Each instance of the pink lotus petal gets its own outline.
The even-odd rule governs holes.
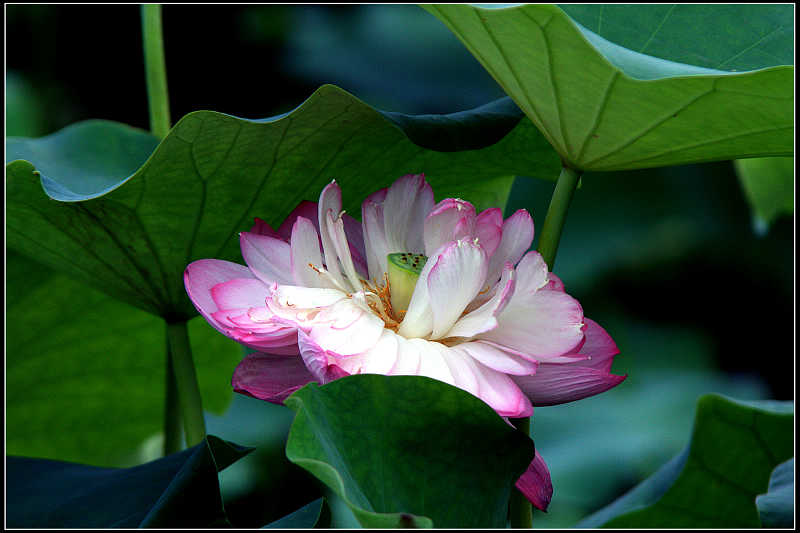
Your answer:
[[[346,372],[334,362],[338,354],[333,354],[325,350],[317,344],[305,334],[302,330],[298,330],[298,346],[303,360],[306,367],[314,377],[318,380],[320,384],[325,384],[336,379],[343,377],[350,374]]]
[[[366,277],[367,271],[366,255],[361,223],[349,215],[344,214],[342,218],[356,269]],[[318,236],[319,234],[319,212],[317,202],[302,201],[287,217],[275,233],[273,230],[271,236],[279,237],[286,241],[290,239],[296,220],[301,217],[311,221]],[[319,245],[321,250],[323,245],[320,239]],[[257,218],[257,222],[264,223]]]
[[[294,321],[294,313],[303,310],[319,310],[347,297],[346,294],[336,289],[307,287],[275,284],[271,289],[271,299],[267,299],[267,306],[273,314]]]
[[[448,333],[449,337],[472,337],[495,328],[498,324],[497,317],[509,302],[515,290],[515,271],[510,263],[506,263],[499,285],[492,297],[478,308],[471,311],[457,320]]]
[[[259,280],[252,278],[238,278],[214,285],[211,289],[211,295],[219,310],[242,308],[261,307],[265,307],[266,300],[270,293],[268,286]]]
[[[499,245],[502,238],[502,227],[503,223],[502,210],[498,208],[491,208],[485,210],[478,215],[475,221],[475,235],[479,240],[479,242],[486,252],[488,257],[492,257]]]
[[[314,375],[309,372],[300,356],[288,356],[263,353],[250,353],[237,365],[232,378],[232,384],[234,391],[259,399],[278,404],[282,404],[288,396],[306,384],[316,379]]]
[[[619,353],[619,349],[609,334],[593,320],[584,318],[586,324],[585,335],[585,343],[575,352],[587,357],[579,364],[589,367],[604,371],[609,372],[613,361],[613,357]]]
[[[217,312],[215,315],[220,315],[224,314],[226,318],[232,325],[231,327],[247,328],[250,332],[262,334],[263,333],[270,334],[283,326],[271,322],[272,314],[267,311],[271,316],[264,321],[256,321],[251,317],[258,316],[250,311],[256,308],[249,308],[247,309],[236,309]]]
[[[571,363],[562,364],[542,363],[533,376],[514,376],[513,379],[535,406],[555,405],[569,402],[601,393],[621,383],[628,375],[622,376],[610,374],[606,371]]]
[[[354,266],[347,239],[344,228],[344,222],[340,216],[335,216],[330,209],[327,214],[327,222],[326,226],[337,257],[344,276],[344,281],[349,282],[349,292],[357,292],[362,290],[360,279]]]
[[[553,405],[572,401],[601,393],[621,383],[628,375],[621,376],[610,374],[613,358],[619,351],[615,343],[604,329],[591,319],[585,319],[587,326],[585,332],[586,340],[577,355],[583,355],[585,359],[563,363],[545,362],[540,365],[535,375],[513,378],[535,405]]]
[[[288,239],[283,237],[277,232],[267,223],[260,218],[256,217],[254,220],[254,224],[250,231],[252,233],[263,235],[275,238],[281,238],[284,240]]]
[[[423,174],[414,175],[408,174],[395,181],[389,188],[383,203],[384,229],[388,253],[402,252],[419,253],[424,253],[423,228],[425,218],[434,206],[434,199],[431,187],[425,180]]]
[[[384,329],[384,322],[370,311],[369,307],[353,298],[344,298],[327,307],[322,308],[319,312],[309,323],[308,337],[325,350],[346,356],[361,353],[371,348],[376,344]]]
[[[346,290],[347,285],[340,267],[335,247],[331,237],[331,231],[329,227],[329,214],[336,218],[342,210],[342,194],[339,186],[334,180],[323,189],[320,196],[318,218],[320,238],[322,242],[326,269],[329,273],[332,279],[338,286],[341,290]]]
[[[290,244],[292,276],[296,285],[310,287],[323,287],[334,288],[319,272],[323,265],[318,233],[312,221],[299,215],[295,220],[292,230]]]
[[[526,295],[530,295],[543,288],[548,284],[548,267],[539,253],[535,251],[528,251],[522,258],[517,265],[516,269],[517,275],[517,282],[516,291],[518,294],[517,300],[524,299]]]
[[[508,376],[487,367],[462,351],[452,349],[439,343],[416,338],[408,339],[397,336],[398,343],[397,361],[389,375],[419,375],[429,377],[463,389],[486,402],[502,416],[529,416],[532,412],[532,407],[528,399]]]
[[[350,252],[356,271],[364,278],[368,278],[369,274],[367,261],[367,257],[363,232],[362,224],[348,214],[344,213],[341,217],[344,225],[344,231],[346,235],[349,246]]]
[[[532,505],[545,512],[552,498],[553,488],[548,467],[537,450],[535,456],[525,473],[518,479],[515,485],[526,497],[530,501]]]
[[[361,356],[363,361],[360,366],[360,373],[380,374],[387,375],[392,373],[396,366],[400,353],[400,337],[390,329],[384,329],[377,343]]]
[[[564,283],[558,276],[551,272],[548,272],[548,282],[544,288],[550,290],[555,290],[563,292],[565,291]]]
[[[438,203],[426,217],[424,223],[424,244],[425,254],[430,257],[441,247],[451,242],[464,237],[472,237],[475,224],[476,214],[475,208],[471,203],[458,199],[448,198]]]
[[[459,351],[447,348],[437,343],[429,343],[441,347],[444,360],[450,367],[456,385],[481,399],[494,409],[501,416],[518,417],[531,416],[533,409],[531,403],[509,376],[488,367],[479,362],[474,358]],[[427,375],[421,367],[420,374]]]
[[[313,288],[284,285],[277,285],[272,288],[272,297],[267,300],[267,307],[275,316],[272,321],[283,321],[288,325],[308,331],[315,321],[319,313],[325,308],[341,300],[346,298],[346,294],[336,289],[324,288]]]
[[[535,373],[539,364],[537,361],[531,361],[518,355],[503,351],[487,343],[479,341],[474,341],[461,344],[451,347],[451,349],[462,352],[478,361],[489,368],[510,375],[530,375]]]
[[[485,251],[479,246],[467,240],[460,240],[449,245],[438,257],[435,264],[428,274],[427,282],[433,319],[432,339],[437,339],[445,337],[467,306],[477,295],[483,286],[486,277],[487,259]]]
[[[254,279],[254,275],[248,268],[238,264],[226,261],[213,259],[204,259],[193,262],[186,267],[184,274],[184,281],[187,294],[200,314],[216,329],[225,333],[225,327],[211,316],[219,309],[211,294],[211,290],[214,286],[237,278]]]
[[[305,200],[300,202],[281,224],[277,231],[278,235],[283,239],[288,241],[292,233],[294,225],[298,217],[302,217],[313,222],[315,229],[319,234],[318,211],[318,204],[315,202]]]
[[[501,242],[490,259],[487,275],[488,283],[493,283],[500,277],[504,262],[510,262],[515,265],[530,247],[533,241],[534,231],[533,220],[527,210],[521,209],[503,222]]]
[[[487,340],[542,361],[568,353],[584,341],[583,311],[578,301],[567,294],[555,291],[539,290],[532,294],[521,293],[520,288],[523,280],[519,279],[512,299],[498,317],[499,325],[494,329],[479,335],[478,338]]]
[[[439,343],[431,342],[421,339],[407,339],[406,343],[413,345],[419,350],[420,356],[420,363],[417,375],[425,376],[456,386],[470,390],[462,385],[457,385],[457,377],[458,373],[451,370],[451,366],[448,362],[448,348]],[[469,375],[461,375],[460,380],[463,384],[467,379],[471,378],[472,384],[467,385],[472,389],[475,390],[477,384],[474,377],[470,371]]]
[[[381,189],[366,198],[362,204],[362,227],[367,259],[369,278],[380,281],[387,270],[387,262],[388,248],[385,236],[383,214],[383,205],[388,189]]]
[[[240,244],[243,257],[255,276],[268,285],[275,282],[282,283],[292,283],[291,272],[291,256],[289,244],[283,240],[253,233],[243,232],[240,235]]]
[[[388,373],[390,375],[419,375],[421,360],[423,356],[422,349],[423,345],[419,343],[413,343],[398,335],[396,339],[398,342],[398,347],[396,355],[396,359],[392,367]]]
[[[516,350],[489,340],[484,339],[480,339],[480,342],[487,344],[508,353],[519,356],[530,361],[534,361],[538,363],[544,362],[553,363],[571,363],[586,360],[587,356],[583,354],[577,353],[584,342],[582,341],[578,344],[574,350],[571,350],[567,353],[557,356],[533,356],[525,351]]]

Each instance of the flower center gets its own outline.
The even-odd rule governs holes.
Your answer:
[[[389,253],[387,257],[388,269],[388,284],[390,292],[390,299],[391,307],[396,311],[398,315],[405,314],[412,297],[419,276],[428,258],[422,254],[406,253]]]
[[[387,327],[396,331],[405,316],[420,274],[428,258],[422,254],[406,253],[388,253],[387,258],[388,272],[384,273],[382,282],[375,280],[361,280],[363,291],[367,304],[374,313],[382,319]]]

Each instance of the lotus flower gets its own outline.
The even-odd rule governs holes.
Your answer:
[[[433,191],[422,175],[405,175],[388,188],[373,193],[363,202],[361,224],[342,211],[341,187],[333,181],[322,192],[318,203],[302,202],[276,231],[258,218],[250,232],[240,233],[241,251],[247,266],[214,259],[195,260],[185,271],[185,287],[197,310],[220,332],[257,352],[247,355],[234,372],[233,387],[238,392],[277,403],[310,381],[325,383],[350,374],[422,375],[454,385],[480,398],[503,417],[530,417],[534,405],[550,405],[576,400],[608,390],[626,378],[609,373],[617,348],[610,336],[596,323],[584,317],[582,309],[536,251],[528,251],[535,231],[530,213],[521,209],[504,221],[499,207],[478,213],[469,202],[449,197],[435,205]],[[538,454],[517,485],[538,508],[545,509],[552,493],[548,469]]]

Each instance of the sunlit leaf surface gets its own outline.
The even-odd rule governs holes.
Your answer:
[[[576,10],[580,18],[616,40],[622,32],[625,44],[643,49],[647,54],[623,47],[577,24],[560,8],[547,5],[527,5],[496,9],[454,4],[424,6],[451,29],[538,127],[557,150],[574,167],[584,170],[630,169],[757,156],[793,154],[793,78],[792,55],[793,43],[793,10],[791,6],[702,6],[708,24],[656,26],[659,22],[668,22],[669,6],[641,5],[632,12],[616,10],[610,21],[600,16],[600,5]],[[708,42],[720,59],[701,62],[703,66],[675,62],[693,60],[682,48],[662,44],[678,38],[700,55]],[[764,36],[756,40],[753,27],[762,22]],[[629,32],[618,29],[630,16],[634,21]],[[670,10],[682,19],[686,6],[678,6]],[[653,40],[638,43],[642,35],[652,34]],[[729,24],[737,16],[749,24]],[[731,65],[746,66],[745,73]],[[722,12],[728,15],[723,21],[717,18]],[[611,23],[615,32],[605,32]]]

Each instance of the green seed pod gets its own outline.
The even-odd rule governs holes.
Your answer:
[[[388,278],[391,296],[391,304],[393,309],[396,313],[407,310],[419,276],[428,258],[422,254],[404,253],[393,253],[387,255],[388,269]]]

